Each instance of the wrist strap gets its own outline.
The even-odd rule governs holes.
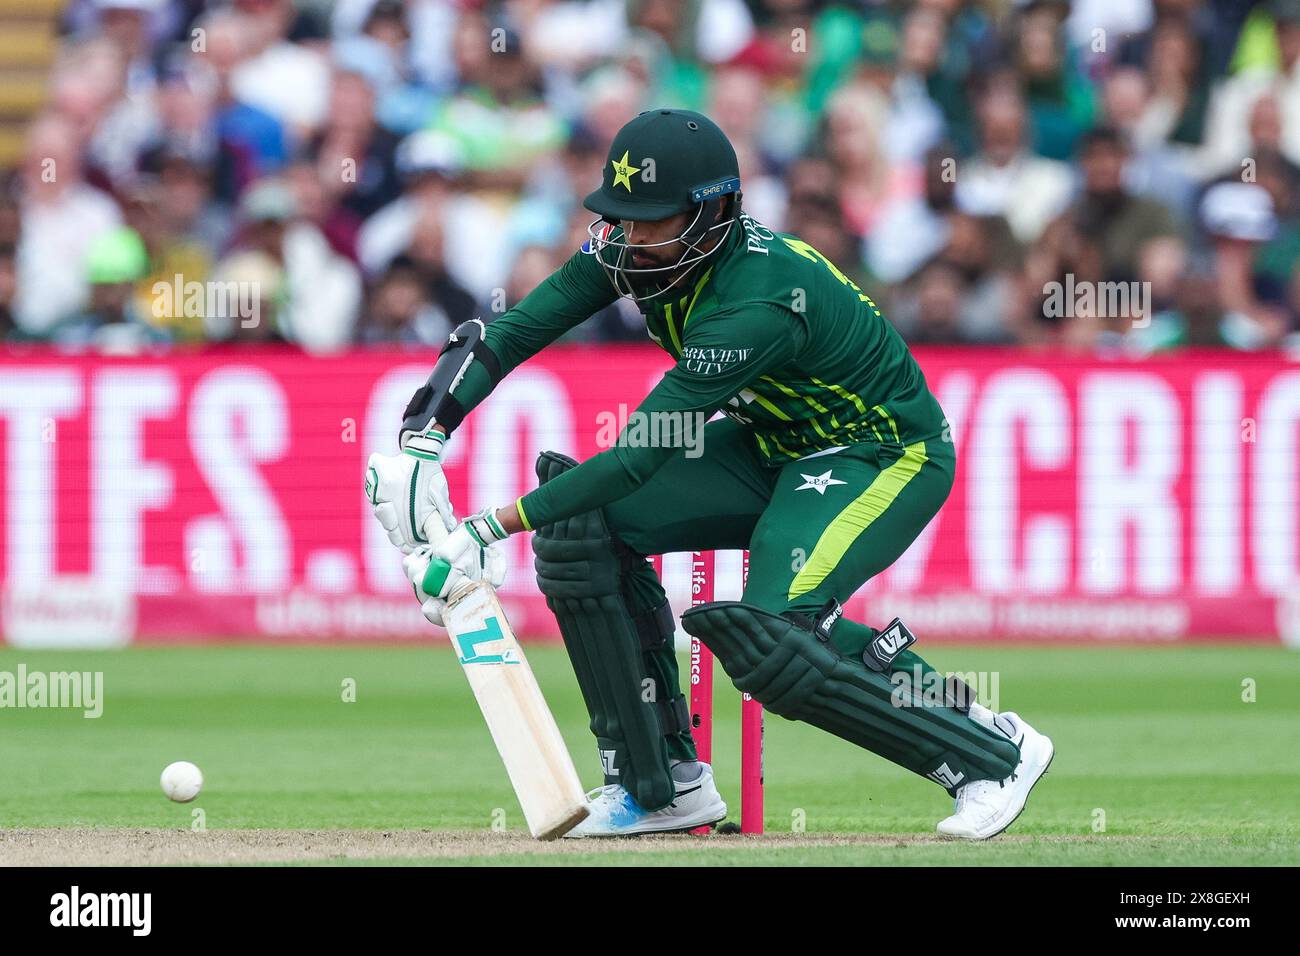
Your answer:
[[[465,525],[468,532],[481,546],[486,547],[509,536],[495,515],[496,509],[492,508],[466,519]]]
[[[403,442],[402,451],[406,454],[424,460],[435,462],[440,461],[441,452],[447,437],[440,431],[431,429],[423,433],[407,435]]]

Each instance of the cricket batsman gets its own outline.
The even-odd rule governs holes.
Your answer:
[[[591,796],[591,815],[567,836],[598,837],[687,830],[719,821],[727,814],[710,766],[697,760],[674,650],[675,619],[648,555],[710,549],[750,549],[750,571],[741,601],[707,603],[683,614],[682,627],[710,648],[734,684],[776,715],[812,724],[931,780],[955,797],[955,811],[937,824],[941,835],[982,840],[1005,831],[1054,757],[1053,743],[1014,713],[993,713],[958,679],[943,680],[911,648],[916,638],[897,618],[882,629],[842,617],[841,603],[903,553],[940,509],[954,482],[955,456],[942,411],[905,344],[869,296],[818,251],[793,235],[775,233],[744,213],[736,153],[719,127],[698,112],[660,108],[637,115],[614,138],[599,187],[583,203],[598,216],[582,249],[512,309],[486,327],[476,320],[458,328],[406,409],[397,456],[371,455],[365,489],[376,516],[405,555],[404,566],[428,619],[441,625],[444,600],[464,578],[502,582],[505,557],[491,545],[513,534],[532,532],[538,585],[555,616],[584,698],[606,780]],[[632,298],[644,315],[649,337],[676,362],[642,401],[615,445],[581,463],[547,450],[536,460],[537,490],[456,521],[439,464],[445,441],[506,374],[619,296]],[[943,688],[942,701],[908,684],[917,672]],[[421,529],[436,514],[448,534],[430,542]],[[674,440],[638,441],[634,423],[660,435]],[[689,430],[706,421],[698,444]]]

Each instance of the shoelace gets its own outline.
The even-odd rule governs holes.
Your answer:
[[[611,784],[599,787],[589,791],[586,796],[589,801],[608,795],[621,788],[620,784]]]
[[[955,811],[959,813],[964,809],[969,799],[973,798],[977,799],[982,796],[985,790],[990,789],[992,784],[996,782],[1000,789],[1003,785],[1002,781],[981,780],[971,782],[958,791],[956,799]]]

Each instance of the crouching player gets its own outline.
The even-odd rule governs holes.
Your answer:
[[[645,555],[711,549],[750,549],[750,573],[741,601],[709,603],[686,612],[681,625],[712,650],[735,685],[775,714],[817,726],[935,782],[955,797],[955,811],[937,824],[940,834],[971,839],[991,838],[1011,825],[1053,758],[1053,743],[1014,713],[996,714],[977,703],[964,685],[950,679],[938,704],[918,686],[901,702],[892,674],[934,674],[911,647],[915,638],[898,619],[879,630],[841,616],[841,603],[900,556],[939,510],[954,483],[955,454],[940,410],[910,352],[869,296],[816,250],[795,236],[772,232],[743,212],[736,155],[723,133],[702,114],[656,109],[635,117],[616,136],[599,186],[584,202],[597,216],[586,244],[524,300],[486,328],[474,321],[459,328],[406,410],[398,456],[370,456],[366,493],[391,539],[407,553],[406,568],[429,619],[440,622],[442,600],[464,576],[500,578],[494,544],[512,534],[533,531],[538,584],[556,618],[588,710],[607,782],[593,796],[592,815],[569,836],[588,837],[685,830],[720,820],[727,812],[708,765],[697,761],[673,646],[674,622],[663,589]],[[538,489],[455,523],[438,463],[444,443],[505,374],[621,295],[637,302],[651,338],[676,361],[636,410],[676,440],[641,444],[627,440],[581,463],[548,451],[537,459]],[[435,548],[423,539],[422,522],[437,511],[450,532]],[[687,430],[704,421],[701,455]]]

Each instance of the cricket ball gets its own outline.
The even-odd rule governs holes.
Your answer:
[[[162,771],[160,782],[163,792],[170,800],[181,803],[188,803],[197,797],[202,787],[203,781],[202,773],[196,765],[187,761],[178,761],[170,764]]]

